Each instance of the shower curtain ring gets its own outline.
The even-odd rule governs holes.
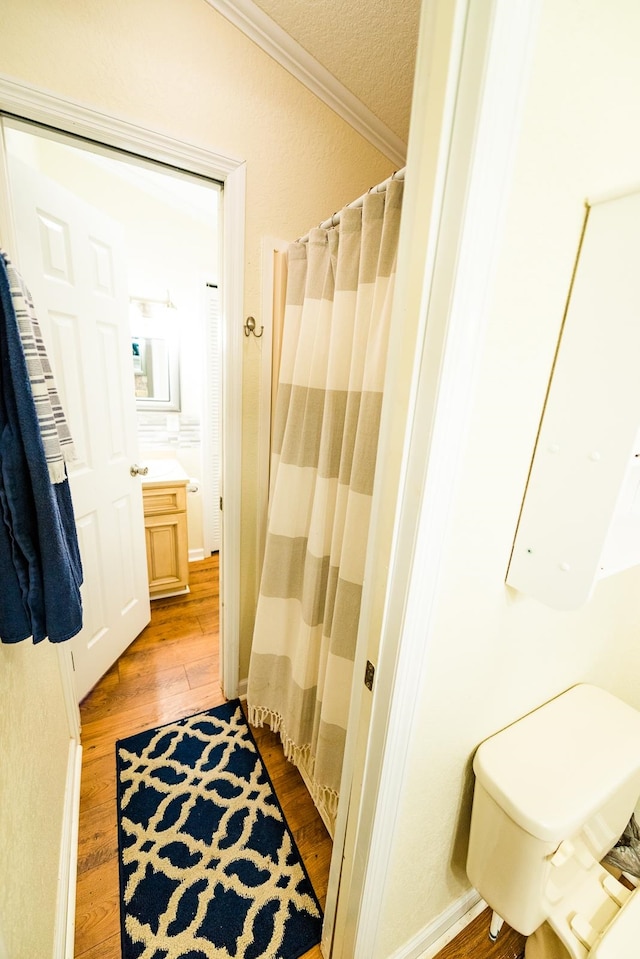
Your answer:
[[[256,322],[254,316],[248,316],[244,325],[244,332],[247,337],[253,332],[254,337],[259,338],[263,335],[264,328],[262,325],[260,328],[260,333],[255,333],[256,327]]]

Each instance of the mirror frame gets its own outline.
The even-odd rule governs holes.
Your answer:
[[[180,379],[180,366],[178,350],[174,337],[167,338],[168,358],[169,397],[167,400],[148,397],[135,397],[136,409],[147,411],[172,411],[179,412],[181,408]],[[132,337],[132,341],[137,338]]]

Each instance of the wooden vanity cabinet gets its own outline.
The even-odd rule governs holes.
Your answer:
[[[144,517],[150,598],[188,592],[188,539],[187,535],[186,490],[187,480],[172,480],[161,483],[143,484]]]

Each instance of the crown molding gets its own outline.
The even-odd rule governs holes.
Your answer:
[[[183,165],[186,170],[216,179],[223,179],[238,168],[243,161],[208,150],[191,143],[180,141],[168,135],[135,124],[113,115],[107,114],[74,100],[61,97],[43,89],[0,73],[0,111],[11,116],[44,125],[98,143],[102,143],[129,152],[139,153],[143,156],[171,166]]]
[[[405,143],[379,119],[356,97],[298,43],[268,16],[251,0],[206,0],[206,2],[305,86],[377,149],[395,163],[399,168],[405,165],[407,148]]]

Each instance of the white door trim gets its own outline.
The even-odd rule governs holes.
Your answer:
[[[78,854],[78,845],[82,759],[82,746],[74,739],[70,739],[63,805],[55,928],[53,950],[53,959],[73,959],[74,950]]]
[[[69,99],[64,98],[0,73],[0,109],[18,118],[25,119],[94,141],[97,145],[104,144],[215,179],[225,181],[227,175],[235,171],[242,161],[200,147],[104,113]]]
[[[4,124],[0,122],[0,244],[7,253],[16,248],[16,238],[10,194],[10,190],[6,149]]]
[[[360,740],[365,770],[347,817],[355,825],[350,882],[340,884],[332,959],[365,959],[382,954],[381,910],[403,791],[409,778],[408,745],[413,733],[415,706],[424,682],[433,630],[439,571],[462,448],[472,413],[472,389],[482,348],[491,276],[500,243],[500,234],[541,0],[478,0],[456,0],[456,28],[451,31],[451,64],[447,86],[456,94],[450,104],[443,90],[441,173],[434,181],[431,214],[420,221],[422,178],[428,177],[429,163],[426,122],[420,112],[429,87],[431,59],[418,59],[406,180],[404,236],[412,241],[410,257],[400,248],[397,284],[406,309],[412,291],[421,291],[415,348],[416,362],[410,396],[376,680],[369,725],[366,705],[359,720],[350,724],[349,736]],[[435,923],[430,923],[411,940],[411,956],[429,947]],[[381,450],[390,444],[394,416],[388,404],[381,426]],[[390,506],[380,494],[383,485],[377,481],[371,520]],[[371,595],[363,598],[365,620],[372,603]],[[433,13],[434,3],[425,0],[423,13]],[[392,381],[384,389],[395,397]],[[395,954],[409,955],[402,946]]]
[[[239,672],[240,582],[240,513],[242,414],[242,355],[243,325],[246,165],[238,164],[224,179],[223,255],[222,330],[223,357],[222,378],[222,478],[221,485],[223,502],[222,523],[222,571],[220,601],[222,689],[226,697],[231,700],[238,696]]]
[[[260,372],[258,438],[257,494],[257,536],[256,549],[257,589],[259,586],[266,542],[270,480],[271,440],[272,419],[275,412],[272,407],[273,349],[274,252],[286,253],[290,242],[267,235],[262,241],[261,258],[262,262],[261,315],[257,322],[256,329],[263,328],[257,343],[251,342],[253,335],[248,336],[249,348],[258,348],[260,352]]]
[[[57,646],[57,657],[69,735],[69,747],[62,816],[61,837],[53,953],[54,959],[73,959],[77,861],[77,844],[79,813],[82,748],[80,744],[80,715],[75,688],[71,655],[66,643]],[[8,251],[15,247],[15,234],[13,225],[4,138],[4,126],[0,121],[0,244]],[[0,928],[0,959],[9,959],[4,942]]]
[[[237,696],[239,662],[240,524],[242,337],[242,311],[244,291],[244,248],[245,166],[243,162],[164,135],[57,96],[0,74],[0,111],[21,119],[43,124],[51,129],[78,136],[95,143],[118,148],[137,155],[223,182],[224,225],[222,326],[223,330],[223,418],[222,488],[231,492],[225,497],[223,517],[222,591],[223,655],[222,681],[225,694],[229,699]],[[10,231],[10,223],[5,219],[3,226]]]

